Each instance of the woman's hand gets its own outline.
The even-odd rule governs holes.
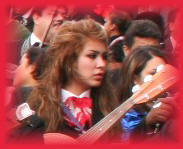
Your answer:
[[[161,122],[165,122],[175,114],[176,108],[175,97],[168,97],[164,98],[159,98],[156,102],[156,106],[153,106],[150,111],[147,115],[145,121],[147,125],[155,124],[156,123]]]

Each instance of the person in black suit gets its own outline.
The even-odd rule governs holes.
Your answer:
[[[33,27],[33,31],[31,35],[25,40],[21,48],[21,56],[32,46],[36,43],[39,43],[40,48],[44,43],[45,45],[49,45],[49,43],[52,37],[54,36],[55,32],[57,29],[63,22],[65,15],[66,11],[65,8],[60,6],[60,7],[53,6],[51,7],[41,7],[33,8],[31,17],[34,23]]]

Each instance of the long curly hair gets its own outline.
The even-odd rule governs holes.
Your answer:
[[[45,59],[47,66],[44,71],[40,76],[39,85],[33,89],[27,101],[31,108],[36,111],[37,115],[43,119],[45,123],[45,132],[56,132],[63,120],[63,114],[62,109],[60,105],[62,100],[61,99],[61,89],[68,81],[74,77],[78,78],[76,67],[76,63],[79,55],[83,49],[85,44],[88,39],[93,39],[98,40],[102,42],[107,46],[107,38],[106,33],[101,25],[92,20],[88,19],[89,20],[83,20],[75,22],[71,21],[66,22],[58,29],[57,33],[51,42],[51,45],[46,54]],[[92,88],[91,94],[95,102],[97,101],[100,110],[105,116],[111,111],[118,105],[117,100],[106,78],[104,80],[101,86],[96,88]]]

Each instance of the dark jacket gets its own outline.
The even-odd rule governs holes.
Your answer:
[[[36,115],[35,115],[28,117],[29,121],[29,124],[27,124],[23,123],[8,132],[8,143],[15,142],[21,142],[22,140],[28,142],[32,141],[34,142],[43,143],[43,135],[45,132],[45,127],[44,122],[41,118]],[[66,121],[65,121],[60,125],[60,129],[56,132],[61,133],[70,136],[74,138],[77,138],[81,133],[78,129],[68,126]],[[93,108],[93,112],[92,125],[96,124],[98,121],[104,117],[102,113],[100,111],[98,107],[98,104],[97,106],[95,102]],[[89,129],[89,126],[85,128],[85,130]]]

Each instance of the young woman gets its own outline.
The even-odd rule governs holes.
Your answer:
[[[148,138],[148,136],[152,136],[162,125],[160,127],[159,123],[163,123],[167,122],[171,118],[173,114],[175,109],[174,110],[173,102],[171,98],[167,97],[168,98],[161,98],[157,99],[157,102],[161,102],[161,105],[156,108],[152,107],[153,103],[149,103],[136,106],[136,107],[128,112],[124,117],[121,122],[122,122],[123,132],[123,140],[127,140],[131,139],[132,133],[134,137],[135,135],[139,136],[135,138],[135,139],[143,137]],[[122,101],[124,101],[131,96],[135,85],[141,85],[144,83],[144,79],[149,75],[153,76],[156,73],[158,66],[160,67],[165,64],[166,64],[166,60],[162,51],[154,47],[150,46],[143,46],[145,47],[141,47],[134,49],[130,55],[125,59],[122,71],[122,81],[121,85],[122,93],[121,98],[122,96]],[[147,135],[150,134],[152,135]]]
[[[110,85],[105,77],[107,64],[107,41],[106,34],[101,25],[91,20],[82,20],[74,23],[73,21],[64,23],[55,36],[51,43],[51,47],[47,52],[47,66],[40,78],[38,83],[31,93],[27,101],[27,102],[30,107],[43,122],[41,126],[36,126],[36,128],[41,128],[41,134],[48,132],[59,132],[67,134],[71,136],[76,136],[93,125],[115,108],[118,104],[118,103]],[[113,127],[110,134],[116,134],[120,132],[120,124]],[[24,121],[30,126],[32,125],[30,121]]]

